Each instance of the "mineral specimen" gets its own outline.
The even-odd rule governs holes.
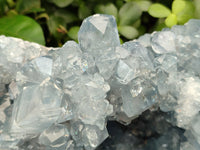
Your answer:
[[[199,69],[200,59],[200,20],[191,20],[186,24],[182,26],[175,26],[170,29],[164,29],[163,31],[145,35],[136,40],[127,42],[121,45],[118,34],[116,22],[113,16],[96,14],[85,19],[82,24],[78,36],[79,44],[73,41],[68,41],[60,48],[46,48],[34,43],[27,42],[14,38],[0,36],[0,149],[29,150],[54,150],[79,150],[84,149],[89,150],[96,149],[151,150],[183,150],[190,149],[199,150],[200,144],[200,129],[199,131],[200,119],[199,115],[200,107],[200,73]],[[110,120],[119,122],[125,125],[131,124],[131,121],[135,121],[135,125],[126,131],[109,128]],[[108,146],[103,146],[97,147],[109,136],[106,126],[108,121],[109,132],[116,139]],[[124,139],[115,137],[116,133],[126,138]],[[144,137],[146,141],[142,144],[140,137]],[[109,130],[114,130],[115,135]],[[143,119],[135,119],[139,117]]]
[[[47,52],[49,48],[44,47],[35,43],[33,43],[21,40],[21,39],[14,38],[12,37],[8,38],[4,36],[0,36],[0,97],[5,89],[5,84],[9,84],[11,81],[15,79],[17,71],[19,71],[19,70],[27,61],[40,56],[41,55],[45,55]]]

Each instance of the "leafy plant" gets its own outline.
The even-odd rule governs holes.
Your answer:
[[[183,24],[187,22],[190,19],[195,17],[195,8],[194,3],[193,1],[185,0],[174,0],[172,4],[172,6],[171,10],[162,4],[158,3],[155,3],[150,6],[148,11],[151,16],[158,18],[166,18],[165,21],[165,25],[168,27],[172,27],[174,25],[179,24]]]
[[[14,36],[26,40],[49,46],[60,46],[68,40],[73,40],[77,41],[78,37],[77,33],[84,18],[96,13],[113,15],[116,19],[121,42],[136,38],[146,32],[150,32],[156,29],[157,30],[161,29],[166,26],[170,27],[176,24],[183,24],[191,18],[200,18],[200,0],[174,0],[172,4],[171,1],[155,0],[109,0],[111,1],[103,0],[100,1],[96,0],[0,0],[0,33],[9,36]],[[172,5],[171,9],[168,8]]]
[[[12,0],[1,0],[0,16],[4,16],[0,19],[0,34],[6,35],[7,36],[11,36],[21,38],[28,41],[35,42],[40,44],[45,45],[45,40],[42,28],[41,27],[34,19],[26,15],[29,14],[36,14],[45,11],[45,9],[41,8],[40,5],[40,0],[32,0],[28,1],[24,0],[17,0],[19,1],[15,2]]]
[[[40,44],[45,44],[45,42],[42,29],[39,24],[38,24],[31,18],[21,15],[14,15],[16,16],[11,16],[5,17],[0,19],[0,33],[8,36],[12,36],[24,39],[25,40],[39,43]]]
[[[109,14],[115,16],[116,19],[118,23],[118,29],[120,34],[123,39],[133,39],[144,33],[143,26],[142,24],[141,26],[141,21],[142,13],[147,11],[149,6],[151,5],[151,2],[147,0],[136,0],[132,1],[128,1],[125,3],[121,3],[118,10],[117,8],[113,3],[101,4],[97,5],[95,11],[97,13]]]

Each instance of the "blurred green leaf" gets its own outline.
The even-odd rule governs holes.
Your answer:
[[[141,23],[141,19],[138,19],[133,25],[133,27],[138,28],[140,27]]]
[[[118,8],[122,7],[124,3],[124,0],[116,0],[115,3]]]
[[[34,12],[40,12],[45,10],[41,8],[41,4],[40,0],[18,0],[16,4],[16,8],[17,12],[22,13],[20,14],[24,14]]]
[[[179,1],[177,2],[182,2],[184,1],[184,6],[183,4],[180,8],[178,4],[174,3],[173,2],[174,8],[175,10],[173,10],[176,12],[177,20],[179,24],[183,24],[187,22],[189,19],[194,18],[195,8],[194,3],[191,1],[177,0]],[[178,11],[175,11],[176,10],[177,7],[178,9]]]
[[[27,13],[31,13],[29,12],[34,13],[38,13],[45,12],[45,9],[43,8],[33,8]]]
[[[195,18],[196,18],[200,19],[200,0],[194,0],[195,10]]]
[[[0,34],[3,35],[16,37],[29,41],[38,43],[44,45],[45,43],[45,41],[42,29],[38,23],[34,20],[33,19],[26,16],[18,15],[10,17],[5,17],[0,19]]]
[[[57,6],[62,8],[67,6],[71,4],[73,1],[74,0],[47,0],[48,2],[53,3]]]
[[[78,16],[77,18],[76,14],[72,13],[74,12],[68,11],[65,9],[57,9],[59,10],[55,11],[53,15],[57,17],[62,18],[66,24],[69,23],[71,23],[78,20]]]
[[[142,12],[139,6],[134,2],[130,2],[126,3],[120,8],[119,13],[119,17],[120,25],[131,25],[137,20],[141,17]]]
[[[13,8],[15,6],[15,2],[12,0],[7,0],[7,5],[8,3],[9,8]]]
[[[162,18],[166,17],[171,13],[170,9],[163,5],[158,3],[156,3],[152,4],[149,8],[148,13],[152,16],[158,18]]]
[[[104,4],[100,4],[95,7],[95,11],[96,13],[105,14],[112,15],[116,18],[117,18],[118,12],[118,11],[115,5],[111,3],[110,3],[103,5]]]
[[[146,30],[146,27],[141,25],[137,30],[139,31],[139,36],[145,34]]]
[[[148,11],[149,7],[151,6],[152,2],[147,0],[142,0],[138,1],[135,1],[142,11]]]
[[[0,16],[1,16],[5,13],[6,1],[7,0],[0,0]]]
[[[9,10],[7,13],[7,16],[13,16],[19,14],[15,11],[17,10],[11,9],[13,10]]]
[[[174,0],[172,4],[172,13],[177,14],[181,12],[185,7],[186,3],[184,0]]]
[[[171,14],[166,18],[165,23],[167,27],[171,27],[177,24],[177,18],[175,14]]]
[[[167,27],[165,23],[163,22],[164,23],[160,23],[156,26],[155,30],[157,31],[161,31],[162,29]]]
[[[38,15],[34,18],[37,20],[42,18],[46,18],[44,19],[49,20],[49,17],[47,13],[42,13]]]
[[[68,36],[72,39],[78,41],[78,32],[80,28],[79,26],[74,26],[72,27],[71,27],[68,33]]]
[[[91,15],[91,9],[87,7],[89,6],[86,6],[83,2],[79,7],[78,11],[78,15],[80,19],[83,19]]]
[[[128,39],[132,39],[136,38],[139,34],[139,33],[136,28],[135,28],[131,26],[119,26],[118,29],[120,34],[124,36],[124,37]]]
[[[120,37],[120,44],[123,44],[124,43],[122,39]]]
[[[62,36],[61,33],[58,32],[59,25],[60,26],[65,26],[66,24],[62,17],[57,16],[53,15],[52,15],[48,17],[50,18],[49,19],[47,23],[50,33],[57,38],[60,38]]]
[[[78,19],[76,15],[64,9],[58,9],[56,12],[49,16],[49,20],[47,22],[48,27],[51,34],[55,37],[59,39],[62,38],[63,34],[62,29],[60,29],[61,26],[66,27],[67,24],[75,21]]]

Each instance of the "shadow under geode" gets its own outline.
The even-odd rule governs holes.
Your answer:
[[[130,125],[126,126],[123,125],[115,121],[109,121],[107,124],[108,132],[110,136],[95,150],[179,150],[180,148],[180,143],[186,141],[186,139],[183,134],[184,134],[185,130],[172,125],[172,124],[167,121],[175,119],[170,117],[173,116],[169,113],[165,113],[159,110],[152,112],[148,110],[141,114],[137,119],[136,119],[132,121]]]

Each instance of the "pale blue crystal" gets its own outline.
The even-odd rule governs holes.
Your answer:
[[[39,143],[46,146],[47,149],[51,149],[62,150],[67,148],[68,142],[69,140],[70,142],[70,137],[69,132],[66,126],[61,124],[56,124],[58,125],[53,125],[42,132],[39,137]]]
[[[0,84],[6,84],[10,83],[14,78],[15,80],[16,73],[22,66],[22,65],[26,63],[27,61],[40,56],[46,54],[48,50],[49,49],[45,47],[38,44],[25,41],[23,41],[23,40],[11,37],[6,37],[2,35],[0,37]]]
[[[155,53],[160,54],[168,53],[172,53],[176,51],[175,42],[175,34],[173,32],[169,31],[161,31],[163,32],[158,32],[153,34],[151,41],[152,45],[152,47]]]
[[[122,94],[122,101],[123,103],[121,108],[124,113],[129,117],[135,117],[143,112],[149,108],[154,104],[156,103],[158,99],[157,95],[157,91],[155,86],[151,81],[139,79],[138,80],[134,80],[130,82],[127,86],[122,86],[121,92],[122,91],[121,96]]]
[[[78,36],[78,40],[80,44],[81,49],[86,52],[95,53],[97,53],[94,51],[105,51],[103,50],[109,47],[112,47],[120,45],[116,22],[115,23],[115,19],[113,16],[97,14],[95,15],[94,15],[85,19],[82,24],[79,31]]]

